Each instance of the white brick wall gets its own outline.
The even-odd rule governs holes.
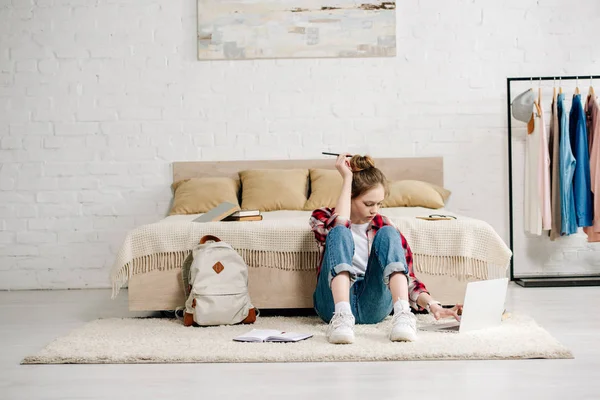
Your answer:
[[[176,2],[164,0],[36,0],[1,0],[0,5],[0,289],[88,287],[108,287],[108,270],[128,229],[164,217],[170,198],[170,162],[177,160],[208,160],[318,157],[322,149],[367,153],[377,157],[444,156],[446,184],[453,192],[450,209],[487,221],[508,241],[505,77],[519,75],[591,74],[600,72],[598,32],[600,5],[596,0],[581,0],[574,6],[562,0],[447,1],[439,0],[407,0],[398,2],[398,56],[393,59],[325,59],[198,62],[196,58],[196,6],[194,0]],[[593,269],[593,248],[575,237],[552,246],[555,261],[582,259]],[[519,271],[543,271],[544,259],[532,244]]]

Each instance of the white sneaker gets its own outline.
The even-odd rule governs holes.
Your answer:
[[[355,338],[354,331],[355,319],[352,313],[343,312],[345,313],[334,313],[329,325],[327,333],[327,338],[330,343],[335,344],[349,344],[353,343]]]
[[[392,321],[392,328],[390,334],[390,341],[413,341],[417,340],[416,318],[414,314],[409,310],[404,310],[394,315]]]

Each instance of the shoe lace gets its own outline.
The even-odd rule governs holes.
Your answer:
[[[398,323],[402,323],[409,324],[412,328],[416,329],[416,318],[414,314],[412,312],[408,311],[402,311],[393,315],[392,324],[394,325]]]
[[[353,320],[354,318],[352,314],[346,313],[340,313],[338,314],[334,314],[333,318],[331,319],[329,327],[330,331],[338,328],[343,326],[347,327],[351,327],[353,324]]]

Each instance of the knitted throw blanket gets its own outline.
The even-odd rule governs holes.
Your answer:
[[[319,259],[318,248],[307,219],[303,217],[240,223],[225,222],[198,223],[186,221],[160,222],[141,226],[128,233],[118,253],[111,272],[113,299],[131,276],[151,271],[181,268],[186,257],[202,236],[208,234],[214,235],[228,243],[239,252],[250,268],[276,268],[284,270],[316,270]],[[390,217],[406,238],[412,250],[415,271],[435,275],[448,275],[461,279],[472,277],[483,279],[505,276],[511,255],[510,250],[489,224],[483,221],[469,218],[445,221],[427,221],[411,217]]]

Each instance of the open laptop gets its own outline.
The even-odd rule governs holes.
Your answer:
[[[441,324],[433,324],[419,327],[420,330],[431,331],[457,331],[461,333],[498,326],[501,322],[503,312],[504,308],[508,283],[508,278],[469,282],[467,285],[462,314],[460,322],[455,320],[449,323]]]

